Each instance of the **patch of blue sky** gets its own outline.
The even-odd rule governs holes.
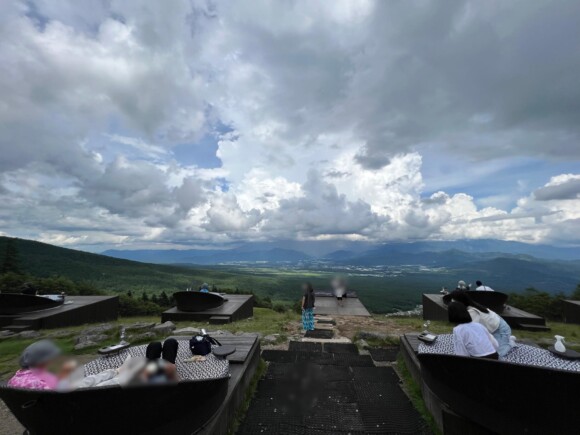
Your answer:
[[[449,194],[466,193],[474,197],[476,203],[480,206],[490,206],[504,208],[511,208],[515,206],[518,199],[529,194],[549,181],[551,177],[564,173],[578,173],[578,162],[559,161],[527,157],[509,157],[484,161],[471,161],[465,158],[427,151],[422,153],[423,159],[422,175],[425,186],[423,196],[429,197],[432,193],[442,190]]]

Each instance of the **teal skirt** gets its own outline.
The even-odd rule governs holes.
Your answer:
[[[302,317],[303,329],[307,331],[308,331],[314,330],[314,319],[313,308],[307,308],[302,311]]]

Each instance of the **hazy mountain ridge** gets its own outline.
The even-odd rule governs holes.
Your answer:
[[[290,244],[293,248],[285,248],[281,242],[248,244],[234,248],[218,250],[106,250],[102,254],[118,258],[164,264],[179,263],[203,264],[207,265],[240,262],[293,262],[313,260],[324,260],[361,265],[404,264],[416,264],[448,266],[463,264],[467,261],[477,261],[483,258],[493,258],[507,256],[526,256],[545,260],[580,261],[580,247],[567,248],[544,245],[533,245],[516,242],[510,242],[495,240],[461,240],[456,241],[397,243],[375,245],[357,243],[343,244],[343,249],[332,250],[333,242],[326,245],[331,249],[325,252],[321,243],[315,245],[316,254],[309,251],[314,246],[309,242],[301,243],[294,241]]]

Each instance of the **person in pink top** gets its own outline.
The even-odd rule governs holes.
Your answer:
[[[8,386],[12,387],[29,389],[48,390],[56,389],[59,382],[59,378],[47,370],[47,366],[59,356],[61,352],[58,346],[53,342],[49,340],[41,340],[28,346],[23,352],[19,362],[21,367],[8,382]]]

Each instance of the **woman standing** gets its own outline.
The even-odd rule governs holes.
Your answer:
[[[302,317],[303,329],[306,331],[310,331],[314,330],[314,316],[313,311],[315,303],[315,299],[314,290],[311,283],[309,281],[302,286],[303,291],[302,304]]]
[[[511,328],[503,318],[493,311],[486,307],[474,301],[467,292],[455,290],[448,295],[444,296],[444,301],[454,300],[460,302],[465,305],[472,320],[484,326],[493,336],[499,344],[497,351],[500,357],[506,356],[515,344],[511,334],[512,334]]]

